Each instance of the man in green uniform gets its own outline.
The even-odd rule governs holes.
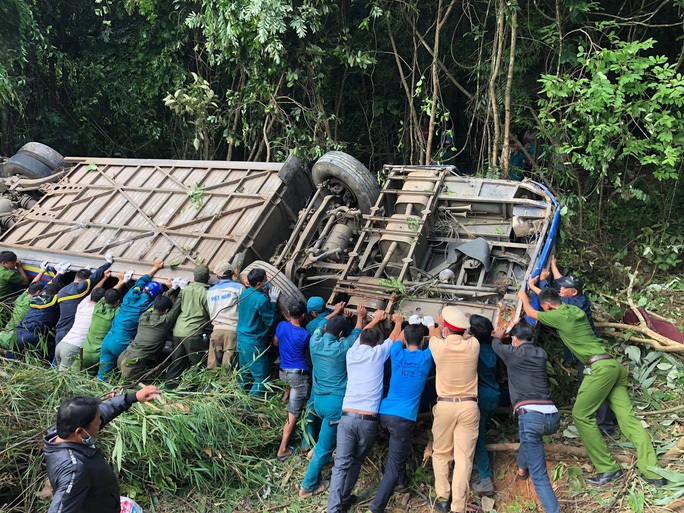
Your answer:
[[[184,287],[177,301],[181,303],[180,310],[173,332],[173,350],[170,364],[166,373],[166,379],[172,381],[176,379],[189,367],[199,364],[207,354],[208,344],[203,337],[203,328],[210,320],[207,297],[208,284],[210,273],[208,267],[203,265],[198,265],[194,270],[194,282]]]
[[[251,375],[253,382],[249,392],[250,396],[260,396],[264,391],[264,384],[269,376],[269,364],[266,352],[269,340],[268,333],[276,318],[276,304],[281,291],[274,286],[265,291],[267,276],[265,270],[256,268],[250,271],[248,275],[249,287],[241,293],[238,306],[237,342],[240,370],[239,380],[243,389],[247,389],[247,381]]]
[[[12,294],[16,288],[25,286],[29,284],[29,279],[15,253],[11,251],[2,251],[0,254],[0,300],[3,300]]]
[[[100,299],[94,308],[90,327],[82,348],[82,359],[80,363],[80,368],[95,376],[99,367],[101,348],[104,339],[111,328],[114,317],[118,312],[122,297],[120,289],[124,284],[124,273],[118,274],[119,282],[114,288],[106,291],[104,298]]]
[[[152,309],[148,309],[140,318],[138,330],[134,339],[118,358],[117,364],[122,374],[129,380],[136,381],[142,377],[149,365],[155,363],[165,344],[168,333],[174,325],[180,313],[181,301],[177,300],[173,302],[172,298],[176,297],[180,289],[177,282],[175,288],[173,282],[169,279],[167,283],[168,290],[161,296],[155,298]]]
[[[601,340],[596,337],[584,311],[579,307],[563,303],[558,292],[552,289],[545,289],[539,295],[539,304],[543,311],[538,312],[531,306],[526,293],[519,290],[518,296],[527,315],[545,325],[555,328],[564,343],[580,361],[585,362],[585,377],[580,387],[572,413],[573,420],[598,475],[586,480],[591,485],[602,486],[622,476],[622,471],[608,450],[606,443],[597,426],[595,413],[605,399],[616,415],[620,429],[636,448],[638,459],[637,465],[647,482],[657,486],[665,485],[665,480],[647,468],[658,466],[656,454],[647,432],[636,417],[628,393],[628,380],[622,365],[608,354]]]

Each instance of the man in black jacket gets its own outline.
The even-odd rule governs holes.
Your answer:
[[[533,328],[526,324],[515,324],[510,333],[513,342],[509,345],[504,345],[501,340],[504,335],[504,330],[498,330],[493,333],[492,348],[507,366],[510,397],[518,421],[520,436],[520,447],[517,460],[518,464],[518,479],[527,479],[530,475],[538,496],[546,513],[560,513],[559,503],[552,488],[547,471],[544,449],[543,436],[555,433],[560,426],[560,415],[550,396],[547,374],[547,354],[545,350],[533,344]]]
[[[148,402],[154,399],[161,393],[156,386],[147,386],[135,393],[119,395],[104,403],[93,397],[82,396],[65,399],[60,405],[57,415],[56,425],[50,428],[44,440],[44,452],[49,480],[53,489],[53,499],[48,513],[121,513],[119,486],[115,473],[95,444],[100,430],[108,423],[127,410],[136,402]]]

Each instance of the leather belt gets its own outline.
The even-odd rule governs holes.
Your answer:
[[[591,358],[585,363],[585,367],[590,367],[594,362],[602,360],[612,359],[614,358],[610,355],[604,354],[598,354],[600,355],[596,355]]]
[[[359,413],[343,411],[341,416],[345,416],[363,420],[366,420],[378,422],[379,418],[378,414],[368,415],[370,414],[359,414]]]
[[[300,369],[286,369],[280,368],[281,371],[287,372],[295,374],[309,374],[309,372],[308,370]]]
[[[478,402],[478,401],[477,397],[439,397],[438,396],[437,401],[456,402],[464,402],[469,401]]]
[[[519,409],[515,410],[515,416],[519,416],[523,415],[527,413],[535,413],[545,415],[554,415],[558,412],[550,413],[543,413],[533,410],[527,410],[524,408],[517,408]]]

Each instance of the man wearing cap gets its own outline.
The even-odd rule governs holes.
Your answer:
[[[584,311],[595,336],[601,338],[594,324],[590,299],[583,292],[583,284],[579,277],[571,275],[564,277],[558,268],[556,257],[552,256],[550,260],[550,265],[556,287],[563,303],[579,307]],[[599,408],[596,415],[597,424],[601,432],[611,435],[613,434],[616,420],[615,416],[605,400]],[[566,361],[571,362],[575,361],[578,373],[578,382],[580,387],[584,378],[584,363],[575,357],[571,351],[564,346]],[[546,270],[546,276],[542,273],[538,288],[535,284],[539,278],[529,278],[529,289],[537,295],[544,289],[549,286],[545,278],[549,276]]]
[[[307,300],[307,313],[311,318],[306,325],[306,329],[312,336],[316,329],[324,326],[328,319],[328,316],[324,315],[325,307],[325,300],[321,297],[317,296],[313,296]]]
[[[477,368],[479,353],[479,343],[475,337],[466,338],[462,337],[470,324],[464,314],[456,306],[446,306],[437,320],[438,327],[431,326],[429,346],[436,366],[436,379],[437,403],[433,409],[434,418],[433,429],[433,452],[432,456],[436,496],[434,506],[440,513],[453,512],[460,513],[465,512],[474,452],[478,436],[480,415],[477,400],[478,379]],[[449,468],[453,461],[453,476],[450,483]]]
[[[210,273],[208,267],[204,265],[197,265],[194,270],[194,282],[183,288],[177,300],[180,304],[180,313],[176,321],[173,331],[173,350],[171,356],[171,362],[166,373],[166,379],[172,381],[176,379],[189,367],[199,364],[207,353],[208,347],[204,337],[203,328],[208,324],[210,317],[208,306],[207,292],[209,288],[208,284]]]
[[[605,399],[615,413],[622,432],[636,448],[638,459],[637,465],[647,482],[659,486],[664,485],[665,481],[647,467],[658,467],[657,458],[649,435],[635,415],[628,393],[628,380],[622,365],[608,354],[601,340],[595,336],[584,312],[578,307],[562,302],[560,294],[552,289],[545,289],[539,295],[539,302],[543,311],[538,312],[531,306],[525,291],[519,291],[518,296],[527,315],[545,325],[556,329],[563,342],[580,360],[586,362],[585,377],[579,389],[572,413],[573,420],[598,475],[586,480],[591,485],[602,486],[622,476],[622,471],[608,450],[606,442],[599,432],[594,414]]]
[[[128,291],[121,302],[118,312],[112,322],[111,328],[103,340],[100,352],[100,361],[97,376],[99,380],[105,380],[115,367],[118,357],[134,338],[138,328],[139,319],[143,312],[151,306],[156,296],[162,294],[162,285],[152,281],[153,276],[163,267],[163,261],[155,261],[152,268],[147,273],[137,280],[132,289]]]
[[[244,284],[233,280],[234,269],[230,261],[223,261],[216,267],[216,274],[219,282],[207,291],[207,301],[209,313],[213,326],[213,330],[210,340],[207,367],[211,369],[221,367],[229,367],[236,351],[237,341],[238,307],[239,297],[245,289]]]
[[[546,513],[559,513],[560,507],[548,475],[545,456],[543,437],[555,433],[560,426],[560,415],[551,398],[548,382],[547,371],[548,356],[546,351],[533,343],[534,328],[525,323],[517,323],[510,331],[512,341],[510,345],[503,344],[504,330],[495,331],[491,347],[507,366],[509,390],[514,412],[518,418],[520,445],[517,460],[517,478],[523,480],[531,476],[535,490]]]

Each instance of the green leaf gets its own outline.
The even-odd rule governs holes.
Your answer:
[[[678,485],[684,484],[684,473],[668,470],[658,467],[647,467],[648,470],[657,474],[666,479],[672,483]]]
[[[91,162],[86,168],[87,171],[96,171],[98,170],[98,166],[93,162]]]
[[[628,357],[628,358],[634,362],[639,362],[641,359],[641,352],[639,347],[633,346],[629,346],[625,348],[625,353]]]

